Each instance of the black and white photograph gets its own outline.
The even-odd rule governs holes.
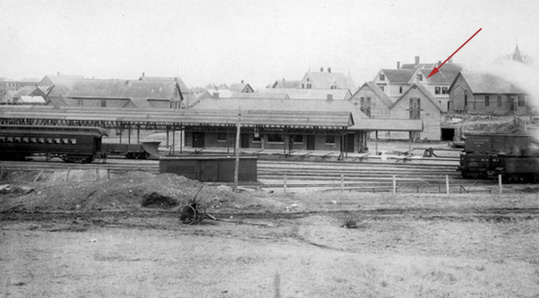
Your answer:
[[[228,298],[375,297],[386,298],[539,297],[539,1],[524,0],[320,0],[91,0],[2,0],[0,14],[0,297],[130,297]]]

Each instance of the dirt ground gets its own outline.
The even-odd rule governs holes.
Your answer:
[[[0,189],[0,294],[4,297],[539,297],[539,186],[522,186],[522,193],[452,195],[365,193],[329,191],[286,193],[252,190],[236,193],[225,185],[206,185],[172,174],[156,175],[139,172],[98,179],[74,172],[70,181],[52,175],[36,183],[24,182],[20,175],[16,181],[1,181],[11,185]],[[201,206],[220,220],[205,219],[200,225],[183,225],[178,220],[179,210],[200,190],[196,198]]]

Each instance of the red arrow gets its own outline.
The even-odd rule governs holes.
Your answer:
[[[439,72],[439,68],[443,65],[457,53],[463,46],[467,43],[476,35],[483,29],[481,28],[472,36],[461,46],[448,58],[441,64],[437,67],[434,68],[427,78],[429,78],[433,75]]]

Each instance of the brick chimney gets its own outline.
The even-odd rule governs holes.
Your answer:
[[[320,72],[324,72],[324,68],[322,67],[320,67]]]
[[[331,67],[328,67],[327,69],[328,73],[331,73]]]
[[[415,65],[418,65],[420,62],[420,56],[415,56]]]

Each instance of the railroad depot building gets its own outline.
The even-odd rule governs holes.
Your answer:
[[[322,150],[344,152],[363,152],[367,150],[366,132],[361,130],[349,130],[359,119],[369,119],[362,113],[353,109],[351,102],[347,101],[319,100],[296,100],[271,94],[266,98],[260,98],[261,92],[255,98],[245,97],[221,99],[217,98],[201,100],[191,110],[204,112],[217,110],[223,113],[242,113],[251,117],[244,120],[246,125],[242,129],[240,140],[240,148],[264,149],[276,149],[285,151],[302,150]],[[233,148],[235,140],[235,123],[229,123],[232,127],[228,129],[206,130],[195,127],[185,127],[185,145],[195,148],[214,147],[220,147]],[[257,115],[264,124],[260,126],[252,119],[252,115]]]

